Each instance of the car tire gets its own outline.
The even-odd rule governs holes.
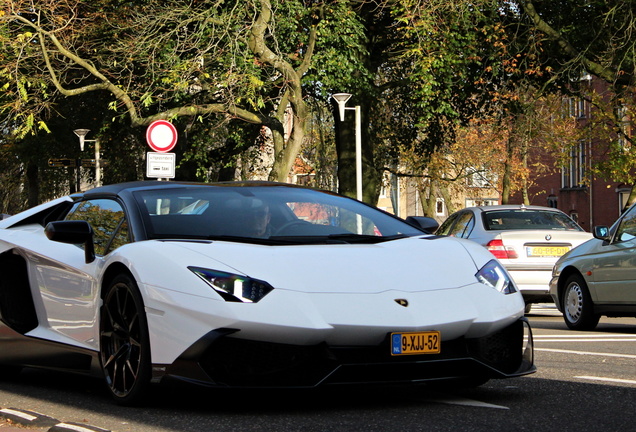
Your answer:
[[[142,296],[133,278],[126,274],[120,274],[113,279],[104,293],[100,319],[100,362],[107,386],[112,396],[119,405],[135,405],[140,402],[150,383],[151,371],[149,334]]]
[[[583,331],[588,330],[594,330],[599,322],[600,315],[594,313],[592,300],[586,283],[582,277],[576,273],[567,278],[562,298],[564,320],[566,324],[570,329]]]

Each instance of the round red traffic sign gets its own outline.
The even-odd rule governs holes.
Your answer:
[[[146,138],[149,145],[155,152],[168,152],[173,149],[177,142],[178,135],[175,127],[170,122],[163,120],[156,120],[147,127]]]

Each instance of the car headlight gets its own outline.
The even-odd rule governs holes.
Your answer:
[[[516,286],[502,266],[497,260],[491,260],[478,271],[475,275],[478,281],[505,294],[509,294],[517,292]]]
[[[208,269],[197,267],[188,267],[188,269],[198,276],[209,285],[227,301],[254,303],[259,301],[270,292],[274,289],[272,286],[265,282],[254,279],[244,276]]]

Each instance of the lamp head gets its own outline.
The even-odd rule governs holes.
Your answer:
[[[84,145],[85,137],[90,131],[90,129],[75,129],[74,132],[79,138],[80,140],[80,147],[81,151],[84,151]]]
[[[332,97],[338,104],[340,119],[342,122],[344,119],[346,102],[350,99],[352,95],[347,93],[337,93],[332,95]]]

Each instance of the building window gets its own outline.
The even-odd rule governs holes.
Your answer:
[[[577,211],[571,211],[569,215],[572,220],[577,223],[579,223],[579,216]]]
[[[562,188],[574,188],[583,187],[585,174],[586,174],[586,145],[585,141],[581,141],[570,150],[569,161],[567,165],[562,168]]]
[[[547,199],[547,206],[553,208],[557,208],[557,197],[554,195],[550,195]]]
[[[436,203],[436,216],[444,216],[445,214],[445,203],[443,198],[437,198]]]
[[[578,98],[577,108],[577,112],[576,114],[577,118],[586,118],[587,116],[587,105],[586,100],[582,98]]]
[[[488,178],[493,176],[485,169],[478,170],[474,168],[469,168],[467,180],[467,184],[469,187],[486,188],[491,187],[491,182]]]
[[[584,98],[572,97],[566,99],[565,103],[566,107],[565,110],[568,116],[580,119],[588,117],[588,103]]]
[[[631,191],[631,189],[627,188],[617,188],[616,191],[618,194],[618,201],[619,207],[618,212],[619,216],[623,212],[628,201],[629,196]]]
[[[630,150],[631,144],[628,138],[631,134],[629,117],[627,109],[625,106],[622,106],[617,109],[616,113],[619,127],[620,131],[618,133],[618,143],[623,150],[628,151]]]
[[[485,206],[498,205],[499,203],[498,199],[492,198],[474,198],[470,199],[465,199],[466,207],[480,207]]]

